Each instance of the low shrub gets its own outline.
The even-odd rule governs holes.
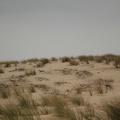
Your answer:
[[[66,57],[62,57],[61,60],[63,62],[70,62],[70,58],[65,56]]]
[[[79,63],[78,62],[74,60],[70,60],[70,65],[75,66],[79,65]]]
[[[39,60],[44,64],[42,65],[44,65],[48,63],[49,63],[49,59],[45,58],[43,58]]]
[[[11,67],[11,63],[10,62],[6,62],[4,66],[6,68],[7,67]]]

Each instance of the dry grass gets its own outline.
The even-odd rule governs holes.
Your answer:
[[[43,107],[39,109],[41,114],[43,115],[47,115],[52,113],[51,112],[48,108],[44,107]]]
[[[75,66],[79,65],[79,63],[78,62],[74,60],[70,60],[70,65]]]
[[[0,69],[0,74],[4,73],[4,70],[2,69]]]
[[[119,57],[115,57],[117,58],[114,60],[114,65],[116,68],[120,68],[120,56]]]
[[[3,106],[0,106],[0,113],[1,117],[0,115],[0,120],[41,120],[41,119],[38,108],[30,108],[29,106],[29,109],[25,108],[24,109],[20,107],[12,101],[13,102],[9,101]]]
[[[11,67],[11,63],[10,62],[6,62],[4,66],[5,68],[10,67]]]
[[[36,73],[35,69],[29,69],[25,71],[25,75],[28,76],[32,75],[36,75]]]
[[[44,65],[48,63],[49,63],[49,59],[45,58],[43,58],[39,60],[44,64],[42,65]]]
[[[23,86],[19,86],[15,87],[14,85],[13,89],[15,96],[19,96],[23,94],[25,91]]]
[[[36,91],[34,87],[33,86],[29,86],[28,88],[28,92],[31,93],[35,93]]]
[[[4,99],[6,99],[10,97],[10,92],[8,88],[1,88],[0,91],[0,97]]]
[[[17,97],[17,100],[20,107],[25,108],[36,108],[37,107],[37,103],[30,97],[32,96],[26,95],[19,95],[21,96]]]
[[[40,103],[41,101],[41,106],[51,106],[51,97],[49,96],[41,96]]]
[[[120,120],[120,97],[116,97],[110,100],[103,101],[103,109],[107,114],[110,119],[111,120]]]
[[[60,117],[64,117],[64,114],[66,102],[61,98],[57,96],[53,96],[52,99],[53,102],[52,102],[55,109],[56,114]]]
[[[85,102],[84,101],[83,97],[79,96],[73,96],[71,99],[71,101],[74,105],[83,106]]]
[[[65,56],[66,57],[62,57],[61,60],[63,62],[70,62],[70,58]]]

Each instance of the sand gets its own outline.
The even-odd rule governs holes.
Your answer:
[[[32,97],[37,101],[41,95],[49,95],[54,94],[64,96],[68,96],[70,97],[76,95],[77,93],[74,88],[80,87],[79,86],[84,84],[90,86],[85,89],[87,90],[83,90],[81,95],[88,101],[92,104],[98,106],[100,105],[102,100],[111,98],[116,96],[120,96],[120,69],[115,68],[115,66],[111,62],[108,66],[104,63],[89,62],[89,64],[83,62],[79,62],[79,65],[75,66],[71,66],[68,62],[63,63],[59,60],[57,61],[52,61],[44,66],[42,67],[34,67],[36,63],[30,63],[28,62],[24,64],[22,63],[17,64],[17,66],[12,65],[11,67],[5,68],[2,65],[0,68],[4,70],[4,74],[0,74],[0,88],[5,87],[12,88],[15,86],[23,86],[26,88],[30,86],[31,85],[33,85],[36,91],[35,93],[32,93]],[[103,85],[103,94],[98,93],[98,92],[95,87],[97,79],[108,80],[114,80],[112,81],[114,82],[110,83],[112,87],[110,90],[109,87],[107,92],[106,93],[105,85]],[[27,69],[33,69],[36,71],[36,75],[32,75],[28,76],[25,75],[25,70],[29,70]],[[52,115],[42,115],[43,120],[48,118],[50,119]],[[6,100],[2,98],[0,98],[1,103]],[[14,99],[13,95],[9,98],[14,100]],[[92,97],[90,94],[89,89],[92,93]],[[55,93],[54,90],[59,91]],[[24,70],[20,70],[20,68],[22,69]],[[46,88],[43,87],[47,86],[46,87]],[[88,73],[85,72],[87,71]]]

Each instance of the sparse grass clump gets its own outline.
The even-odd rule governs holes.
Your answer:
[[[33,86],[29,86],[28,88],[28,92],[31,93],[35,93],[36,92],[34,87]]]
[[[80,87],[76,87],[75,90],[77,93],[77,94],[81,94],[82,92],[82,88]]]
[[[35,69],[29,69],[25,71],[25,75],[28,76],[32,75],[36,75],[36,73]]]
[[[103,86],[100,84],[98,84],[96,88],[96,89],[99,94],[103,94]]]
[[[9,98],[10,94],[10,93],[9,89],[5,88],[1,88],[0,91],[0,97],[4,99],[5,99]]]
[[[64,117],[65,115],[65,108],[66,102],[62,100],[63,99],[57,96],[54,96],[52,97],[53,105],[55,109],[56,114],[60,117]]]
[[[25,92],[24,89],[24,87],[22,86],[17,87],[19,86],[15,87],[13,87],[13,89],[15,96],[19,96]]]
[[[68,106],[65,110],[64,108],[64,117],[68,119],[69,120],[83,120],[79,117],[81,116],[77,117],[76,114],[76,112],[70,108]]]
[[[18,120],[20,113],[20,111],[17,106],[9,101],[8,103],[3,106],[0,106],[1,118],[0,116],[1,120]]]
[[[79,63],[78,62],[74,60],[70,60],[70,65],[75,66],[79,65]]]
[[[8,101],[7,103],[2,106],[0,106],[0,120],[41,120],[41,119],[38,108],[22,108],[17,104],[13,103],[13,101]]]
[[[36,102],[30,97],[32,96],[26,95],[20,95],[17,99],[19,106],[23,108],[36,108],[37,106]]]
[[[120,97],[116,97],[111,100],[108,100],[103,102],[103,109],[107,114],[110,120],[120,120]]]
[[[75,97],[71,98],[71,102],[75,105],[82,106],[84,105],[84,99],[80,96],[73,96]]]
[[[50,87],[44,84],[35,84],[35,87],[39,88],[43,91],[46,92],[44,91],[49,91]]]
[[[0,74],[4,73],[3,69],[0,69]]]
[[[47,96],[41,96],[41,101],[40,99],[41,103],[41,106],[51,106],[51,97]]]

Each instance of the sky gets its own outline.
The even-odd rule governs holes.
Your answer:
[[[67,56],[90,55],[100,55],[108,53],[120,54],[120,0],[0,0],[0,61],[9,60],[20,60],[32,58],[45,58]]]

